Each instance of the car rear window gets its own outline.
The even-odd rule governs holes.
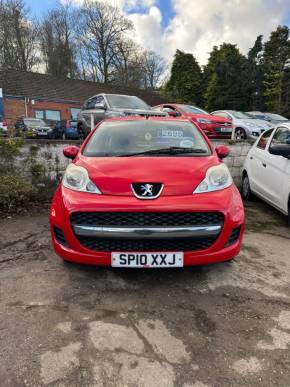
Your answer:
[[[170,121],[149,120],[142,120],[131,121],[111,121],[103,122],[95,131],[83,150],[84,156],[113,156],[128,155],[140,152],[144,152],[161,149],[166,149],[172,147],[184,148],[187,152],[191,148],[195,156],[203,156],[211,154],[210,149],[206,141],[200,132],[192,123],[178,120]],[[201,153],[194,153],[199,151]]]

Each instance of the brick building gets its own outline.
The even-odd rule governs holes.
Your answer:
[[[152,106],[165,102],[163,98],[156,92],[136,89],[87,81],[55,78],[49,75],[29,72],[18,72],[10,70],[6,71],[0,71],[0,90],[2,87],[3,98],[2,100],[5,120],[9,126],[13,126],[18,118],[23,117],[35,117],[54,121],[75,118],[84,101],[95,94],[102,93],[117,93],[131,95],[136,95]]]

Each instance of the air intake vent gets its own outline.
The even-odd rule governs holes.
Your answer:
[[[228,241],[227,246],[231,245],[237,242],[239,238],[241,229],[241,226],[238,227],[234,229],[233,230]]]
[[[64,246],[67,246],[67,242],[65,237],[64,234],[63,230],[54,226],[54,234],[57,241],[59,243]]]

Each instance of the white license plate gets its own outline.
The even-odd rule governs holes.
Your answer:
[[[221,132],[227,133],[231,133],[232,131],[232,129],[230,128],[220,128]]]
[[[128,253],[116,252],[112,252],[111,261],[112,267],[118,267],[141,268],[150,268],[183,267],[183,252],[132,252]]]

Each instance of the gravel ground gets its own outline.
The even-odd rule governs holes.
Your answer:
[[[0,220],[0,386],[42,386],[151,387],[258,386],[290,386],[290,233],[284,217],[266,204],[256,201],[247,206],[248,225],[241,254],[233,262],[208,266],[168,270],[121,270],[106,268],[85,267],[78,265],[64,265],[51,249],[47,213]]]

